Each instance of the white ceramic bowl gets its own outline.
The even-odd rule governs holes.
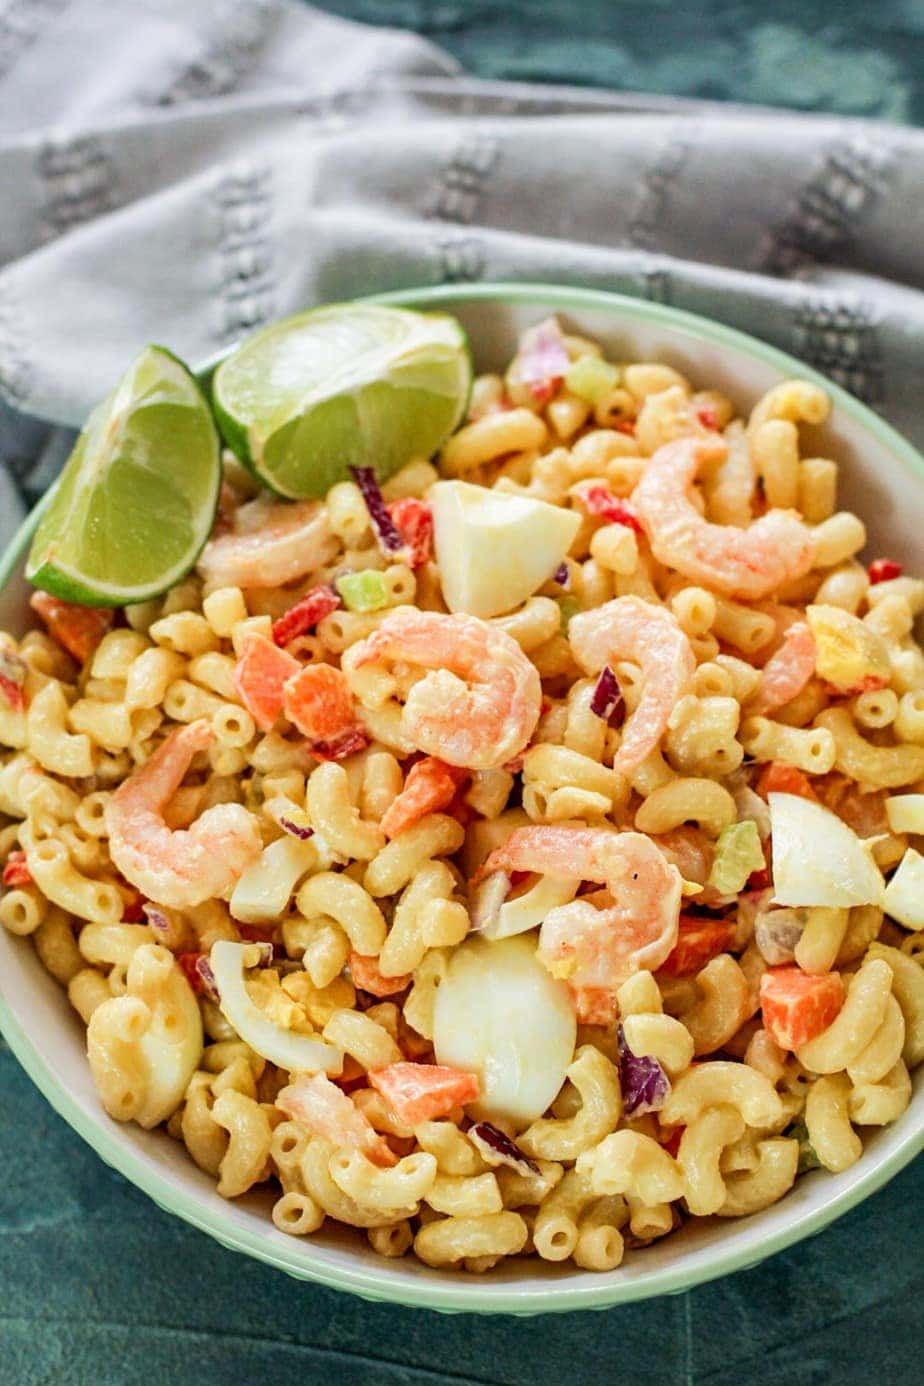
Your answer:
[[[862,1160],[839,1176],[819,1171],[804,1176],[789,1195],[768,1210],[743,1220],[701,1220],[625,1260],[623,1267],[605,1275],[515,1258],[485,1277],[434,1271],[410,1259],[382,1260],[369,1249],[362,1235],[327,1224],[320,1235],[299,1241],[276,1230],[269,1219],[270,1197],[254,1194],[230,1204],[218,1197],[213,1184],[167,1136],[112,1122],[101,1109],[85,1058],[83,1028],[55,982],[43,971],[30,942],[0,931],[0,1025],[13,1051],[52,1105],[104,1159],[163,1206],[224,1243],[301,1278],[311,1279],[367,1297],[448,1311],[528,1313],[598,1308],[688,1288],[700,1282],[745,1267],[817,1231],[884,1184],[924,1147],[924,1065],[917,1075],[911,1107],[895,1125],[867,1133]],[[601,340],[615,358],[658,359],[678,367],[697,384],[720,387],[745,411],[768,386],[793,374],[816,381],[829,389],[834,406],[830,423],[811,440],[812,454],[834,456],[841,464],[841,503],[863,515],[870,531],[870,553],[894,556],[919,569],[924,519],[924,463],[912,447],[860,403],[796,361],[748,337],[689,314],[601,292],[526,285],[494,285],[408,291],[384,300],[441,309],[457,314],[469,332],[478,369],[498,368],[512,356],[519,330],[550,312],[558,312],[571,327]],[[33,515],[13,542],[0,568],[0,628],[22,631],[28,621],[22,567],[35,519]]]

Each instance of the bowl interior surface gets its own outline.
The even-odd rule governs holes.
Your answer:
[[[704,1280],[751,1265],[820,1228],[886,1182],[924,1146],[924,1083],[919,1069],[911,1107],[894,1126],[867,1132],[861,1162],[838,1176],[819,1171],[803,1177],[780,1204],[744,1220],[701,1220],[626,1260],[618,1270],[601,1275],[524,1259],[512,1259],[485,1277],[429,1269],[409,1258],[387,1262],[371,1251],[362,1235],[329,1223],[314,1238],[295,1239],[277,1231],[269,1220],[270,1196],[256,1193],[230,1204],[218,1196],[211,1181],[167,1135],[113,1122],[102,1111],[86,1061],[83,1027],[29,943],[0,930],[0,1024],[14,1052],[51,1103],[101,1156],[160,1204],[225,1243],[293,1274],[369,1297],[449,1311],[529,1313],[606,1307],[625,1301],[684,1290]],[[501,368],[514,352],[518,332],[549,313],[558,312],[569,328],[599,339],[613,359],[657,359],[677,367],[699,387],[713,386],[727,393],[745,414],[767,387],[793,374],[821,382],[835,400],[830,422],[803,435],[810,455],[833,457],[842,464],[840,504],[858,512],[868,524],[870,555],[887,554],[914,565],[924,527],[924,464],[911,447],[862,405],[796,361],[728,329],[676,311],[600,292],[522,285],[403,292],[382,298],[416,307],[442,308],[459,316],[469,334],[478,371]],[[20,632],[28,625],[27,588],[21,573],[31,531],[27,521],[0,565],[0,628]]]

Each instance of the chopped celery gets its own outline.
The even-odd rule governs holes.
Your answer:
[[[724,895],[736,894],[744,888],[750,875],[755,871],[763,869],[766,865],[756,825],[752,820],[745,820],[731,825],[723,830],[717,842],[716,852],[708,884]]]
[[[389,598],[388,588],[382,573],[373,569],[343,575],[335,580],[335,585],[347,610],[354,612],[368,612],[380,610],[387,606]]]
[[[561,620],[563,633],[567,634],[571,618],[580,612],[581,608],[580,604],[576,598],[569,596],[555,598],[560,609],[561,615]]]
[[[619,371],[617,367],[596,356],[588,354],[580,357],[569,366],[564,378],[566,389],[593,405],[615,388],[619,380]]]
[[[808,1131],[805,1122],[800,1120],[793,1123],[785,1133],[789,1138],[797,1140],[799,1146],[798,1173],[803,1173],[809,1170],[820,1167],[820,1161],[816,1152],[809,1139]]]

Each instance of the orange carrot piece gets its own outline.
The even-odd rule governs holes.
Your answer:
[[[679,922],[679,932],[677,944],[659,969],[671,976],[680,977],[696,973],[712,959],[729,948],[735,933],[735,925],[728,920],[707,918],[681,914]]]
[[[403,789],[385,812],[381,821],[382,830],[389,839],[397,837],[421,818],[449,805],[454,798],[460,781],[465,778],[465,772],[432,756],[426,756],[414,764],[408,772]]]
[[[285,715],[310,741],[332,741],[355,725],[354,699],[345,676],[340,670],[331,665],[321,663],[302,666],[287,681],[283,691]]]
[[[845,989],[841,975],[836,972],[814,975],[805,974],[798,966],[788,965],[770,969],[761,977],[760,1000],[764,1027],[781,1048],[794,1051],[819,1035],[831,1025],[844,1003]]]
[[[781,762],[773,761],[768,764],[761,773],[756,784],[756,792],[762,797],[766,799],[770,793],[788,793],[817,802],[817,797],[806,775],[797,768]]]
[[[113,623],[115,615],[111,609],[88,607],[63,601],[43,591],[35,591],[30,598],[30,606],[41,617],[51,634],[66,651],[83,665],[90,658]]]
[[[363,956],[352,950],[349,956],[349,969],[354,985],[358,988],[378,997],[392,996],[407,987],[411,980],[411,974],[386,977],[379,970],[377,957]]]
[[[399,1120],[406,1125],[414,1126],[424,1121],[437,1119],[447,1114],[455,1108],[476,1100],[480,1094],[480,1082],[477,1076],[446,1066],[399,1062],[382,1069],[371,1071],[368,1076],[370,1084],[383,1095]]]
[[[241,654],[234,668],[233,677],[234,686],[244,705],[261,730],[269,730],[283,709],[283,689],[286,681],[299,671],[299,662],[262,635],[251,633],[245,637]]]

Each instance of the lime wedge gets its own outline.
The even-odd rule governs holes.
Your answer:
[[[363,303],[333,305],[304,313],[268,327],[246,340],[215,372],[212,396],[219,425],[229,446],[270,488],[287,497],[323,497],[333,484],[348,478],[350,466],[372,466],[382,481],[415,456],[431,456],[463,418],[471,386],[472,369],[466,336],[455,318]]]
[[[190,570],[210,533],[217,505],[221,479],[219,439],[207,401],[187,367],[166,349],[151,345],[143,350],[112,392],[91,414],[63,471],[57,491],[36,532],[25,572],[29,581],[63,599],[94,605],[122,605],[143,601],[168,589]]]

